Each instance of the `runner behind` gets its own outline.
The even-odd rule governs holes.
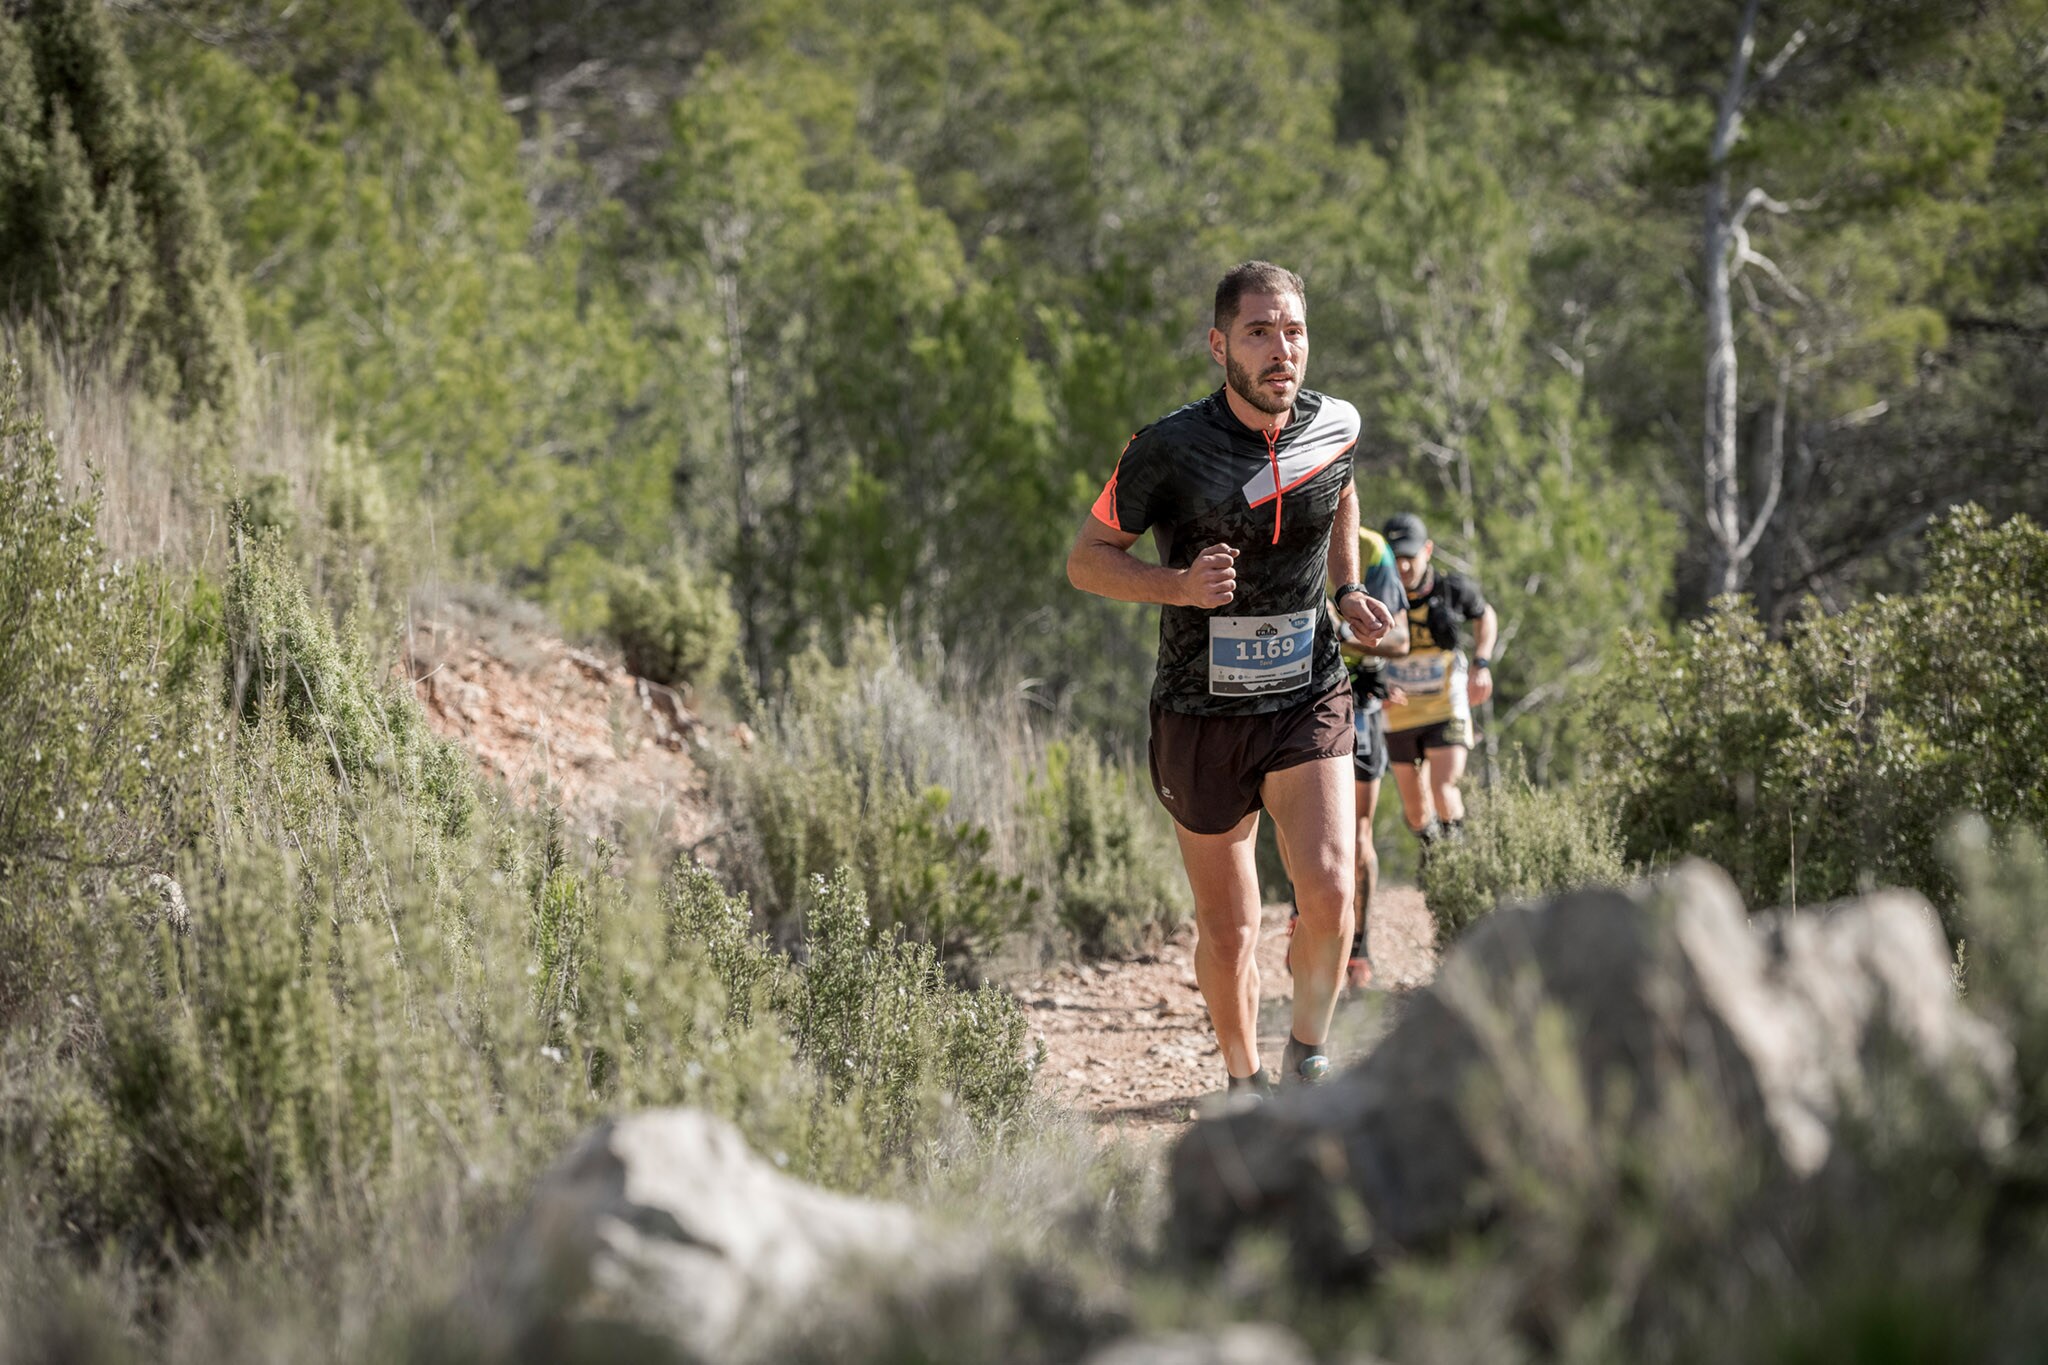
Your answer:
[[[1370,917],[1377,884],[1378,862],[1373,827],[1382,780],[1390,764],[1382,710],[1387,695],[1386,670],[1388,661],[1406,654],[1410,647],[1407,597],[1392,550],[1382,534],[1362,527],[1359,533],[1361,577],[1369,592],[1391,610],[1396,624],[1383,638],[1369,646],[1347,630],[1341,632],[1341,650],[1350,670],[1355,720],[1354,774],[1356,795],[1356,929],[1347,966],[1347,985],[1360,990],[1371,984]]]
[[[1459,787],[1473,738],[1472,709],[1492,697],[1491,655],[1498,635],[1497,614],[1485,601],[1476,582],[1461,575],[1440,572],[1432,565],[1434,546],[1420,517],[1403,513],[1388,520],[1383,530],[1408,594],[1409,654],[1388,662],[1385,679],[1389,692],[1384,714],[1388,752],[1407,825],[1426,848],[1441,837],[1461,832],[1465,813]],[[1459,627],[1464,622],[1476,622],[1470,667],[1460,646]]]
[[[1357,506],[1350,464],[1361,421],[1352,405],[1301,388],[1309,350],[1304,287],[1291,271],[1251,261],[1230,271],[1217,287],[1209,353],[1225,373],[1224,387],[1137,432],[1076,537],[1067,568],[1074,586],[1113,599],[1161,604],[1158,665],[1151,697],[1151,769],[1155,792],[1174,818],[1197,921],[1196,972],[1234,1091],[1264,1085],[1257,1037],[1259,982],[1255,953],[1262,913],[1254,856],[1259,812],[1270,809],[1295,882],[1302,921],[1294,943],[1295,991],[1284,1078],[1312,1082],[1328,1073],[1326,1042],[1352,928],[1355,797],[1349,775],[1353,737],[1351,690],[1324,606],[1326,582],[1336,582],[1336,607],[1361,639],[1377,642],[1391,626],[1390,613],[1357,582]],[[1158,565],[1139,561],[1129,550],[1148,528],[1156,538]]]
[[[1394,624],[1384,637],[1370,646],[1361,643],[1340,618],[1333,620],[1350,678],[1354,709],[1354,774],[1356,801],[1356,833],[1355,926],[1346,967],[1346,986],[1353,990],[1369,987],[1373,974],[1369,948],[1370,911],[1377,881],[1378,861],[1372,828],[1382,781],[1389,765],[1382,721],[1382,703],[1386,694],[1384,672],[1386,661],[1408,652],[1407,599],[1392,552],[1378,531],[1359,529],[1359,562],[1366,591],[1389,608]],[[1298,922],[1298,912],[1290,920],[1290,937]]]

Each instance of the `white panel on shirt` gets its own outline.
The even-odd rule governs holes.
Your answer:
[[[1305,482],[1356,444],[1361,430],[1361,418],[1356,408],[1348,402],[1327,396],[1307,427],[1279,455],[1280,488],[1283,492]],[[1269,461],[1243,488],[1248,504],[1256,508],[1276,495],[1273,468]]]

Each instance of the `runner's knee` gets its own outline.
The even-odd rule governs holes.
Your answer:
[[[1258,929],[1256,925],[1233,921],[1223,925],[1204,925],[1200,931],[1198,948],[1214,958],[1233,965],[1241,965],[1254,957],[1258,941]]]

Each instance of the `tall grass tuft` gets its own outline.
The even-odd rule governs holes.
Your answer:
[[[843,865],[853,874],[875,921],[932,944],[954,965],[988,957],[1022,934],[1099,951],[1129,948],[1156,936],[1183,917],[1166,821],[1126,767],[1109,760],[1087,736],[1046,737],[1028,721],[1020,702],[992,705],[984,695],[945,685],[878,628],[857,632],[843,666],[814,651],[797,659],[787,698],[767,708],[754,747],[715,754],[716,797],[731,825],[720,863],[779,939],[801,933],[815,904],[817,881]]]

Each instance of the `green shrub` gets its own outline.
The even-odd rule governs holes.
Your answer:
[[[1580,789],[1542,789],[1514,776],[1488,789],[1478,789],[1467,794],[1467,818],[1462,834],[1433,845],[1422,863],[1420,880],[1440,948],[1450,944],[1503,900],[1522,900],[1580,887],[1618,885],[1630,877],[1613,817],[1596,794]]]
[[[610,634],[622,652],[626,666],[633,674],[668,686],[723,684],[738,662],[739,623],[724,580],[697,574],[678,558],[653,575],[630,568],[614,572],[608,596]]]
[[[66,903],[74,886],[91,890],[118,874],[137,884],[184,836],[192,749],[199,740],[181,735],[186,692],[162,668],[175,629],[163,609],[166,593],[153,574],[108,556],[95,537],[96,498],[73,499],[60,488],[55,449],[19,401],[20,369],[11,363],[0,377],[0,1023],[15,1016],[31,997],[65,985],[54,964],[68,941]]]
[[[844,869],[813,887],[805,961],[778,994],[800,1054],[816,1068],[837,1101],[859,1100],[885,1153],[904,1153],[916,1135],[932,1126],[927,1106],[951,1099],[982,1132],[998,1132],[1021,1117],[1037,1060],[1025,1053],[1026,1022],[1013,996],[994,986],[958,991],[946,983],[931,945],[903,940],[895,930],[876,932],[854,878]]]
[[[239,509],[232,522],[233,554],[224,606],[226,685],[231,708],[248,724],[274,708],[293,739],[325,753],[343,783],[360,782],[373,771],[387,773],[430,821],[451,835],[462,831],[475,805],[468,760],[457,745],[434,736],[410,693],[388,678],[382,682],[356,631],[339,632],[325,613],[315,608],[276,528],[254,529]]]
[[[1906,884],[1952,906],[1955,883],[1940,854],[1942,832],[1956,812],[1979,811],[1997,825],[2048,825],[2048,776],[2038,758],[2048,750],[2048,696],[2036,678],[2048,639],[2048,532],[2023,516],[1995,526],[1982,511],[1966,507],[1930,528],[1923,591],[1802,620],[1773,642],[1746,608],[1731,602],[1669,644],[1641,638],[1603,691],[1608,721],[1598,732],[1595,766],[1616,807],[1627,854],[1650,863],[1695,854],[1725,865],[1754,904],[1799,904],[1835,898],[1875,884]]]
[[[1049,901],[1057,921],[1087,952],[1126,953],[1158,937],[1187,914],[1175,868],[1178,855],[1162,821],[1130,772],[1109,761],[1086,739],[1054,741],[1045,747],[1042,771],[1028,775],[1025,809],[1040,843],[1034,862],[1048,871]]]
[[[6,307],[46,317],[57,342],[67,349],[92,351],[183,406],[224,410],[233,404],[247,344],[242,309],[208,190],[174,110],[141,99],[112,16],[92,0],[55,0],[33,7],[25,21],[0,16],[0,261],[7,261]]]
[[[845,866],[856,876],[870,915],[883,927],[898,927],[956,959],[986,951],[1028,923],[1035,895],[1015,872],[1014,786],[997,727],[948,707],[903,661],[887,639],[870,633],[857,644],[848,665],[839,668],[813,650],[795,660],[788,695],[761,717],[753,750],[714,755],[714,795],[731,822],[723,865],[777,938],[787,943],[801,934],[820,879]]]

